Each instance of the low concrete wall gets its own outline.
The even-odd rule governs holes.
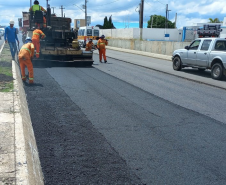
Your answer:
[[[190,42],[179,42],[161,41],[144,41],[136,39],[110,39],[108,43],[109,46],[127,49],[135,50],[144,51],[152,53],[167,55],[172,55],[172,54],[174,50],[183,48],[186,46],[190,45]]]
[[[143,28],[141,31],[140,28],[126,28],[122,29],[100,29],[100,35],[104,35],[107,37],[113,38],[118,39],[116,38],[129,39],[140,39],[141,33],[142,30],[142,40],[149,40],[164,41],[165,39],[165,34],[169,34],[169,39],[167,40],[180,42],[182,39],[182,34],[183,30],[179,29],[173,29],[155,28]]]
[[[23,83],[21,79],[20,71],[19,67],[15,61],[13,61],[12,65],[14,81],[14,91],[15,91],[14,95],[15,129],[16,161],[16,177],[17,185],[44,185],[44,181],[43,174],[41,168],[36,142],[33,130],[29,112],[27,104],[26,95],[23,87]]]

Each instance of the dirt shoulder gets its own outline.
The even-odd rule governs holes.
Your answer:
[[[13,83],[12,66],[12,59],[9,46],[10,45],[6,44],[5,45],[0,55],[0,92],[9,92],[13,90]]]

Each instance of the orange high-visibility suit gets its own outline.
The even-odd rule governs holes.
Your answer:
[[[92,42],[88,42],[86,45],[86,47],[85,51],[91,51],[93,46],[93,43]]]
[[[29,83],[33,83],[34,79],[33,74],[33,65],[31,61],[31,57],[32,59],[34,55],[34,47],[33,43],[26,43],[28,44],[24,44],[20,50],[19,54],[18,55],[21,71],[22,76],[22,80],[25,81],[26,81],[25,68],[25,66],[27,66],[29,73]]]
[[[97,43],[97,47],[99,50],[99,59],[101,63],[102,61],[102,54],[105,62],[106,63],[107,62],[106,55],[106,50],[107,49],[104,47],[108,45],[108,41],[104,39],[100,38]]]
[[[40,29],[36,29],[33,31],[32,42],[34,44],[36,51],[36,58],[39,58],[40,46],[40,36],[42,39],[46,36],[45,35]]]
[[[36,10],[40,10],[44,12],[48,12],[41,6],[39,5],[32,5],[34,6],[30,7],[29,11],[33,11],[33,13],[34,15]],[[46,19],[43,15],[43,27],[46,28]],[[36,23],[35,23],[36,25],[38,24]],[[39,27],[41,26],[39,25],[38,25]]]

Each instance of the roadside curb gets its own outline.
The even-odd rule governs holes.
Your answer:
[[[14,102],[14,110],[15,132],[15,147],[16,169],[16,184],[19,185],[31,184],[44,185],[44,180],[40,162],[35,138],[27,103],[26,96],[23,86],[23,83],[20,76],[20,72],[19,67],[14,59],[12,62],[12,69],[14,81],[14,90],[13,94]]]

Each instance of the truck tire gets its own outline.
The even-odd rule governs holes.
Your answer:
[[[176,56],[175,58],[174,56],[173,63],[173,69],[177,71],[180,71],[182,67],[182,65],[180,57]]]
[[[221,63],[218,63],[214,64],[211,70],[211,75],[213,79],[218,80],[222,79],[223,75],[223,67]]]

